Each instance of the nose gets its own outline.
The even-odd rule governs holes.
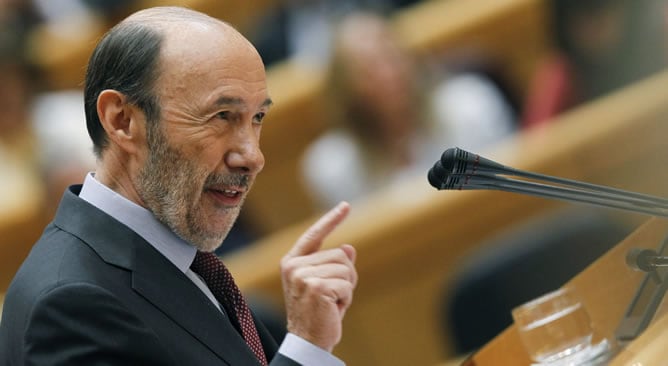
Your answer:
[[[265,161],[259,145],[259,131],[252,127],[246,126],[240,127],[237,132],[233,137],[231,143],[231,147],[225,155],[225,162],[229,169],[234,172],[249,174],[257,174],[262,170]]]

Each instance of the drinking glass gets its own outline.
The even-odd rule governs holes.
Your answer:
[[[561,288],[517,307],[512,310],[512,315],[517,327],[521,340],[531,359],[538,364],[562,364],[573,365],[584,364],[591,351],[593,331],[588,313],[576,293],[570,288]]]

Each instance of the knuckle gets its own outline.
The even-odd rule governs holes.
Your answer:
[[[327,289],[326,283],[319,278],[315,277],[311,277],[304,280],[305,287],[306,287],[308,292],[316,294],[322,293],[328,290]]]
[[[286,275],[290,278],[294,276],[294,274],[298,268],[298,267],[297,263],[293,260],[291,259],[285,258],[280,262],[281,272],[285,275]]]

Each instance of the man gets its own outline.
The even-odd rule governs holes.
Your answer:
[[[91,56],[86,77],[85,102],[87,125],[98,161],[95,173],[87,176],[83,186],[72,186],[66,191],[56,215],[14,279],[7,294],[0,331],[0,364],[237,365],[337,365],[342,363],[330,353],[340,340],[342,318],[351,301],[357,277],[354,265],[355,251],[351,245],[320,251],[321,242],[346,216],[350,207],[343,202],[314,224],[281,260],[289,334],[278,349],[260,322],[251,316],[229,277],[209,278],[223,266],[209,254],[218,247],[235,220],[251,184],[265,162],[258,145],[263,118],[270,107],[263,63],[252,45],[230,26],[200,13],[180,8],[167,7],[144,10],[130,16],[104,36]]]

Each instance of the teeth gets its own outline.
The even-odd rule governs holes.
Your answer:
[[[229,194],[234,195],[238,193],[238,191],[234,190],[227,190],[227,189],[223,191],[225,194]]]

